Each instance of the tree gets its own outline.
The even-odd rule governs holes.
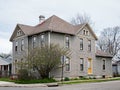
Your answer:
[[[97,44],[100,50],[107,52],[108,52],[114,56],[117,56],[119,54],[120,50],[120,27],[117,26],[112,28],[107,28],[102,31],[98,41]]]
[[[76,16],[71,19],[71,23],[74,25],[77,25],[87,23],[91,25],[92,27],[93,23],[90,16],[88,14],[84,13],[85,14],[78,14],[80,13],[76,14]]]
[[[28,56],[26,57],[26,61],[28,65],[27,65],[29,69],[36,69],[39,73],[42,79],[43,78],[49,78],[49,74],[51,71],[52,70],[60,65],[61,61],[61,59],[60,61],[61,56],[65,55],[66,57],[69,53],[69,50],[65,50],[64,48],[60,48],[58,45],[50,44],[50,46],[46,45],[43,47],[42,48],[38,47],[37,47],[32,50],[30,50]]]

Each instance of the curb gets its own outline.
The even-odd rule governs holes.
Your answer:
[[[40,84],[18,84],[12,83],[10,84],[0,84],[0,87],[55,87],[59,86],[58,83],[52,83]]]
[[[30,85],[26,84],[2,84],[4,85],[0,85],[0,87],[47,87],[47,85],[43,84],[31,84],[33,85],[29,84]]]

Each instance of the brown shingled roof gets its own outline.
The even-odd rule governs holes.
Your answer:
[[[109,53],[99,50],[96,51],[96,56],[101,57],[108,57],[112,58],[114,56]]]
[[[18,27],[21,28],[21,29],[25,34],[29,36],[29,35],[33,35],[39,33],[47,31],[57,32],[60,33],[64,33],[68,34],[75,35],[76,33],[80,28],[85,26],[87,24],[82,24],[75,26],[58,17],[54,15],[52,16],[51,17],[47,19],[43,22],[42,23],[35,26],[31,26],[19,24],[16,26],[20,26]],[[14,35],[12,35],[10,39],[11,42],[12,40]],[[97,36],[96,38],[95,34],[93,34],[96,39],[97,41]]]
[[[63,33],[72,34],[74,35],[75,31],[74,33],[74,28],[72,24],[69,23],[58,17],[54,15],[52,16],[45,21],[41,24],[38,25],[34,27],[35,29],[33,33],[35,34],[38,33],[45,31],[51,30],[49,31],[51,31]]]

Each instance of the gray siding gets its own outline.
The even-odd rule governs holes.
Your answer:
[[[64,77],[75,77],[84,76],[88,76],[88,59],[90,58],[92,61],[92,71],[91,75],[100,76],[104,75],[108,76],[112,76],[112,68],[111,59],[107,58],[105,58],[106,62],[106,68],[103,72],[102,67],[102,58],[100,57],[95,57],[95,39],[92,34],[87,27],[85,27],[75,35],[69,35],[60,33],[50,32],[46,32],[34,35],[28,36],[23,35],[23,36],[15,38],[13,42],[13,73],[15,73],[14,61],[17,60],[21,60],[22,57],[23,59],[23,55],[27,55],[29,50],[32,50],[33,46],[33,37],[36,36],[36,46],[40,46],[40,37],[43,33],[45,36],[45,44],[49,44],[52,43],[60,45],[60,47],[64,47],[65,49],[65,37],[68,36],[69,36],[70,45],[69,49],[71,50],[70,63],[70,71],[66,71],[64,66]],[[50,74],[52,77],[59,78],[61,77],[61,67],[58,68],[53,70]],[[80,58],[83,58],[84,60],[84,70],[82,71],[80,71]],[[24,44],[25,50],[23,51],[21,51],[21,41],[24,37]],[[83,40],[83,50],[80,50],[80,38],[84,39]],[[91,51],[88,51],[88,40],[91,40]],[[18,41],[18,52],[15,52],[15,42]],[[89,35],[83,35],[83,31],[84,29],[89,31]]]
[[[101,76],[105,75],[107,77],[112,77],[112,62],[111,58],[108,58],[96,57],[95,67],[97,68],[94,68],[94,72],[96,76]],[[105,70],[103,70],[103,60],[105,60]]]

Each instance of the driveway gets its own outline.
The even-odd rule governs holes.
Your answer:
[[[24,87],[0,87],[0,90],[120,90],[120,81],[108,81],[110,82],[105,82],[95,83],[91,83],[81,84],[67,85],[56,87],[34,87],[30,88],[26,87],[28,88]]]

